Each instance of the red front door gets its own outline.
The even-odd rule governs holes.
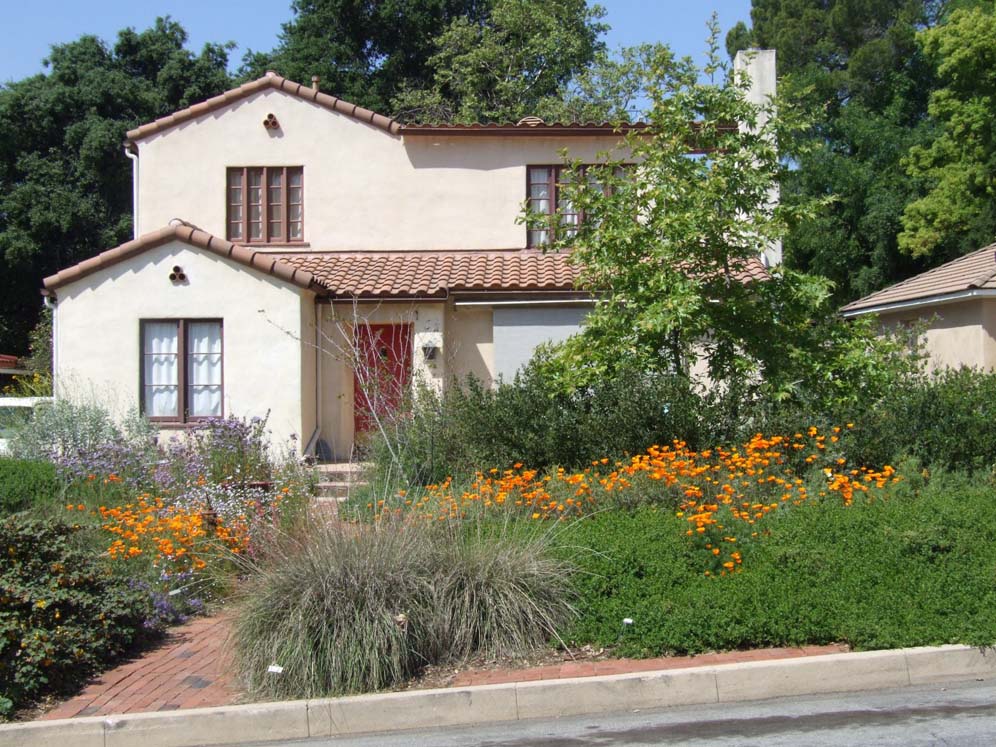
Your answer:
[[[357,366],[354,372],[354,428],[357,435],[377,429],[378,420],[388,419],[395,414],[409,393],[412,363],[412,324],[365,324],[357,328],[355,335]]]

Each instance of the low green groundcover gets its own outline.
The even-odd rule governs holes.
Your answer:
[[[561,534],[564,552],[580,565],[578,580],[580,617],[563,635],[571,641],[617,647],[618,655],[643,656],[844,641],[859,650],[952,643],[991,645],[996,642],[996,487],[990,477],[949,474],[926,480],[915,473],[889,490],[886,500],[856,500],[850,507],[831,500],[795,507],[767,519],[757,539],[744,545],[742,571],[722,578],[703,575],[703,557],[686,538],[687,522],[667,509],[646,507],[630,512],[612,509],[587,518]]]

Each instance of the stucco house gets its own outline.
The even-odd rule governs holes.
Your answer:
[[[350,459],[358,433],[371,426],[364,413],[378,382],[364,381],[354,369],[366,362],[385,371],[394,391],[381,395],[388,403],[415,380],[437,388],[472,374],[487,384],[512,376],[540,342],[562,339],[578,330],[593,301],[590,294],[575,287],[575,271],[563,255],[542,252],[548,236],[517,221],[527,200],[535,211],[556,211],[562,148],[585,163],[620,145],[620,131],[609,124],[548,124],[532,119],[508,125],[406,125],[333,96],[270,73],[257,80],[129,132],[124,152],[133,162],[135,239],[43,280],[54,315],[54,362],[57,397],[83,385],[137,406],[168,433],[210,416],[267,414],[275,441],[297,435],[301,450],[335,460]],[[774,53],[763,51],[737,60],[753,76],[752,96],[761,102],[774,91]],[[759,257],[755,274],[766,272]]]
[[[930,370],[966,366],[992,370],[996,368],[996,244],[992,244],[848,304],[840,310],[844,316],[850,318],[874,314],[885,329],[891,330],[923,326],[923,333],[920,341]]]

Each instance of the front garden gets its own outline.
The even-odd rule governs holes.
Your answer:
[[[236,606],[232,643],[241,683],[252,698],[296,698],[370,691],[407,685],[431,664],[505,660],[552,647],[572,651],[587,645],[621,656],[655,656],[748,648],[842,642],[860,650],[954,642],[989,645],[996,639],[996,506],[995,375],[968,371],[898,376],[891,387],[836,421],[828,411],[678,388],[669,378],[623,376],[627,407],[642,416],[637,424],[610,411],[620,380],[565,398],[539,392],[544,380],[528,372],[495,390],[456,386],[443,398],[424,393],[392,431],[392,450],[374,447],[368,487],[331,516],[311,508],[315,477],[292,453],[273,453],[262,420],[221,419],[161,448],[140,418],[118,425],[98,407],[65,402],[41,409],[15,440],[18,456],[1,460],[0,581],[0,706],[7,717],[37,700],[73,692],[91,675],[158,638],[169,626],[222,605]],[[652,434],[657,444],[630,452],[638,432]],[[608,425],[594,436],[578,426],[602,417]],[[476,421],[478,436],[463,431]]]

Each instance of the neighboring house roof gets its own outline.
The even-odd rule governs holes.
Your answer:
[[[996,294],[996,243],[983,248],[845,305],[841,310],[845,317],[890,310],[950,302],[985,295]]]
[[[318,284],[311,273],[283,262],[275,254],[262,252],[226,241],[179,220],[175,220],[168,226],[137,238],[63,270],[42,280],[46,290],[53,290],[157,246],[176,240],[195,246],[303,288],[314,289]]]
[[[445,298],[449,293],[498,292],[560,292],[576,290],[579,269],[568,261],[569,255],[562,253],[544,253],[533,250],[508,250],[504,251],[360,252],[334,252],[282,255],[282,260],[308,271],[335,296],[354,298]],[[769,274],[759,259],[752,259],[738,277],[743,282],[768,278]]]
[[[527,117],[517,123],[427,124],[404,125],[394,119],[293,81],[269,71],[265,76],[154,121],[128,131],[126,136],[129,143],[160,133],[195,118],[200,117],[254,94],[269,89],[277,89],[378,128],[392,135],[423,135],[556,136],[603,136],[647,128],[647,123],[546,123],[534,117]]]

